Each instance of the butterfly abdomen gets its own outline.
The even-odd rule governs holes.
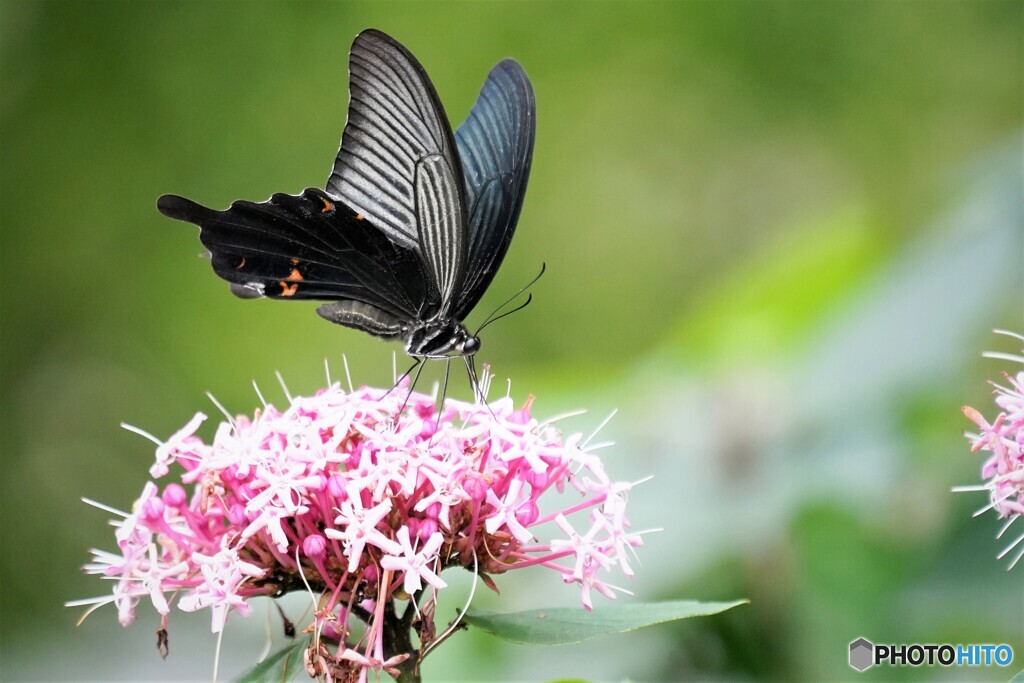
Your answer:
[[[397,339],[404,338],[408,332],[408,325],[399,318],[371,305],[358,301],[339,301],[322,305],[317,308],[317,313],[326,320],[334,323],[361,330],[385,339]]]

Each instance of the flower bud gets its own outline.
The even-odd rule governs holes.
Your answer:
[[[236,502],[235,504],[231,505],[228,511],[228,520],[235,526],[245,526],[248,520],[247,519],[244,506]]]
[[[348,497],[346,486],[348,482],[347,478],[339,474],[332,474],[328,480],[327,485],[327,492],[339,503],[345,501]]]
[[[158,521],[163,519],[165,505],[162,499],[157,497],[153,497],[145,501],[142,506],[142,517],[148,521]]]
[[[436,521],[439,517],[441,506],[440,502],[436,502],[426,507],[423,513],[425,518],[430,519]]]
[[[181,485],[174,483],[167,485],[162,495],[162,498],[165,504],[173,508],[179,508],[187,502],[187,493]]]
[[[417,536],[421,541],[425,542],[435,533],[439,530],[439,524],[436,517],[432,518],[428,517],[428,518],[421,519]]]
[[[326,539],[321,535],[317,534],[313,534],[306,537],[302,543],[303,554],[307,557],[314,558],[323,556],[325,552],[327,544]]]
[[[531,499],[519,506],[515,513],[516,518],[523,526],[528,527],[535,523],[540,515],[539,506]]]
[[[488,486],[480,476],[468,476],[463,483],[463,489],[473,502],[482,503],[487,499]]]

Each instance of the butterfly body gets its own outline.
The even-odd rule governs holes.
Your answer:
[[[449,317],[438,316],[434,318],[409,324],[360,302],[344,302],[339,304],[324,304],[317,309],[318,314],[330,321],[364,331],[384,339],[405,341],[405,351],[410,357],[437,359],[452,356],[472,356],[481,348],[479,338],[471,334],[461,322]]]
[[[407,334],[406,353],[412,357],[441,358],[451,355],[473,355],[479,347],[479,340],[468,332],[464,325],[452,319],[439,318],[432,321],[427,321],[409,330]]]
[[[508,59],[493,67],[466,121],[454,135],[439,99],[422,66],[401,44],[379,31],[367,30],[356,36],[350,55],[350,95],[348,119],[334,166],[325,189],[309,188],[298,195],[276,194],[265,202],[236,201],[225,211],[216,211],[174,194],[160,197],[157,208],[168,217],[200,225],[200,240],[209,251],[215,273],[230,283],[232,292],[239,297],[327,301],[316,310],[326,320],[386,339],[404,341],[406,353],[416,358],[472,357],[480,347],[479,337],[469,332],[463,322],[493,279],[514,233],[529,173],[535,129],[535,106],[530,82],[519,63]]]

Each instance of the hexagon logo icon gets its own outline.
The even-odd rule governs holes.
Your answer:
[[[849,643],[849,665],[861,673],[873,665],[873,644],[865,638],[861,637]]]

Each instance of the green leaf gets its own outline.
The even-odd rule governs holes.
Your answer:
[[[674,601],[668,602],[607,606],[588,612],[579,608],[564,608],[505,613],[469,609],[463,618],[465,622],[511,642],[542,645],[555,645],[573,643],[597,636],[630,631],[660,623],[693,617],[713,615],[748,602],[746,599],[729,602]]]
[[[301,638],[294,643],[275,653],[236,679],[240,683],[284,683],[292,681],[306,681],[311,680],[305,669],[303,658],[303,650],[309,646],[308,638]]]

